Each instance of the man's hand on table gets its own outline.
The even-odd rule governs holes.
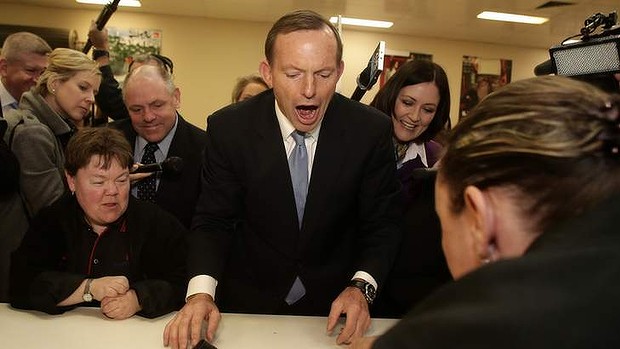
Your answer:
[[[189,340],[193,348],[200,340],[201,338],[202,320],[207,321],[207,327],[206,338],[210,343],[213,339],[221,318],[221,315],[211,296],[203,293],[190,296],[184,306],[165,327],[163,341],[165,347],[170,347],[174,349],[185,349]]]
[[[327,329],[328,333],[332,333],[337,323],[339,318],[342,314],[346,314],[346,321],[344,326],[337,338],[337,344],[350,344],[354,339],[362,337],[369,327],[371,322],[368,305],[367,301],[361,291],[355,287],[347,287],[332,303],[331,310],[328,319]]]

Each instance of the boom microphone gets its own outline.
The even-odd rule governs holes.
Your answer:
[[[537,65],[534,70],[534,74],[537,76],[548,75],[557,73],[555,69],[551,60],[547,60]]]
[[[370,90],[383,70],[385,50],[385,41],[379,41],[378,45],[375,49],[366,67],[359,75],[357,79],[357,85],[356,89],[351,97],[351,100],[360,101],[366,91]]]
[[[102,30],[112,15],[117,9],[120,2],[120,0],[113,0],[104,7],[96,20],[96,26],[98,30]],[[89,37],[82,51],[84,54],[88,53],[91,48],[93,44]]]
[[[183,159],[179,157],[173,156],[166,159],[160,163],[154,163],[140,166],[136,169],[129,172],[131,173],[142,173],[159,172],[163,172],[169,174],[181,174],[183,167]]]

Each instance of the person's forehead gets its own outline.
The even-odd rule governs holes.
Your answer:
[[[85,166],[81,168],[85,174],[100,175],[107,174],[111,172],[121,172],[124,170],[121,165],[119,160],[116,156],[112,156],[109,160],[109,168],[104,168],[105,160],[104,156],[97,154],[92,154],[89,161]]]
[[[304,29],[289,31],[291,32],[279,33],[275,38],[275,44],[279,41],[284,38],[304,36],[309,36],[309,35],[318,37],[322,36],[326,38],[330,38],[329,41],[333,40],[333,43],[336,44],[337,40],[334,34],[330,28],[326,27],[315,29]]]
[[[141,75],[132,77],[127,83],[125,87],[127,94],[134,91],[143,92],[152,92],[164,90],[167,90],[167,86],[163,79],[159,76],[155,75]]]
[[[274,58],[284,59],[293,57],[294,53],[294,47],[301,47],[311,42],[315,44],[318,43],[328,49],[331,55],[332,53],[336,61],[338,44],[336,38],[329,28],[324,29],[306,30],[300,30],[277,35],[274,44]]]
[[[17,54],[14,59],[7,60],[7,62],[14,64],[23,66],[42,67],[46,67],[48,64],[48,56],[44,55],[33,53],[22,52]]]

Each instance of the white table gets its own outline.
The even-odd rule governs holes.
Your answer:
[[[51,349],[60,348],[64,349],[81,348],[92,349],[107,348],[163,348],[162,339],[163,330],[167,322],[172,318],[171,314],[154,319],[147,319],[136,316],[126,320],[117,321],[108,319],[101,314],[98,308],[78,308],[61,315],[54,316],[39,312],[15,310],[7,304],[0,304],[0,348]],[[335,344],[335,334],[339,332],[338,327],[330,337],[326,333],[327,318],[323,317],[286,316],[237,314],[223,314],[214,344],[220,349],[268,348],[272,349],[283,348],[289,349],[316,348],[344,348]],[[397,322],[392,319],[373,319],[371,328],[367,335],[377,335],[384,332]]]

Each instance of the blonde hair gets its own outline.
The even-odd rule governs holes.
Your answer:
[[[471,184],[481,189],[492,187],[514,188],[525,216],[530,217],[535,227],[542,231],[555,222],[577,215],[614,193],[620,192],[620,96],[608,94],[586,83],[559,76],[548,76],[514,82],[489,95],[464,119],[458,124],[448,138],[448,145],[440,167],[440,179],[448,185],[452,211],[459,213],[464,207],[463,191]]]
[[[233,103],[239,102],[242,93],[246,86],[252,83],[258,84],[263,86],[267,89],[269,88],[267,84],[260,76],[256,75],[250,75],[244,76],[238,79],[236,84],[233,89],[231,99]]]
[[[50,92],[48,89],[48,82],[53,80],[66,81],[73,77],[76,73],[83,71],[87,71],[97,75],[101,75],[97,63],[91,59],[85,54],[75,50],[64,48],[55,48],[49,56],[49,64],[44,73],[40,76],[34,89],[34,92],[46,97]]]

